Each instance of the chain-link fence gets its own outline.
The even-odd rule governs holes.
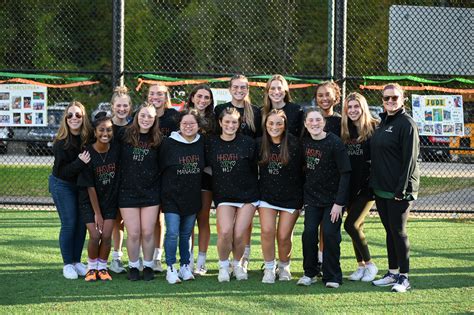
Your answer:
[[[366,96],[374,112],[381,111],[381,92],[367,87],[386,84],[387,76],[414,75],[434,81],[456,77],[473,78],[472,42],[473,2],[468,0],[446,1],[323,1],[307,0],[295,1],[207,0],[147,1],[107,1],[4,1],[0,7],[0,53],[0,72],[91,77],[101,83],[85,87],[48,90],[48,105],[79,99],[90,111],[101,102],[109,101],[112,88],[117,78],[123,77],[126,85],[133,89],[137,86],[137,74],[158,74],[178,78],[202,78],[225,77],[238,72],[249,76],[279,73],[302,79],[335,79],[348,91],[359,91]],[[473,94],[465,94],[464,101],[465,137],[421,137],[422,151],[422,176],[420,198],[415,205],[414,211],[444,216],[469,215],[473,213],[473,189],[474,185],[472,140]],[[0,128],[0,204],[10,207],[52,205],[46,182],[52,166],[51,141],[57,126],[38,128]],[[290,90],[294,102],[311,105],[315,87]],[[472,87],[469,83],[455,81],[436,86],[463,90]],[[251,96],[254,104],[262,105],[263,89],[252,87]],[[146,94],[143,90],[131,92],[134,105],[143,102]],[[405,86],[435,85],[397,78],[393,78]],[[179,91],[189,92],[192,85],[171,86],[172,95]],[[407,98],[414,94],[441,94],[436,91],[408,91]],[[120,18],[120,3],[124,3],[123,24]],[[212,87],[227,87],[227,83],[211,83]],[[123,44],[120,37],[120,31],[124,32]],[[122,55],[120,48],[122,43],[125,48]]]

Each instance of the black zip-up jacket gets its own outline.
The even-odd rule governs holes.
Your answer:
[[[418,159],[419,151],[419,138],[417,126],[413,119],[406,113],[404,109],[400,109],[395,115],[390,116],[385,113],[380,114],[381,120],[380,126],[375,132],[371,140],[371,168],[370,187],[377,190],[394,193],[394,197],[401,198],[416,199],[419,187],[420,176]]]

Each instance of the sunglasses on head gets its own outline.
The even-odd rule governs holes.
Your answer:
[[[80,119],[82,118],[82,114],[77,112],[75,113],[68,113],[66,117],[67,119],[71,119],[75,116],[76,118]]]
[[[384,96],[382,97],[383,101],[389,101],[391,99],[393,101],[397,101],[399,97],[398,95],[395,95],[391,96]]]

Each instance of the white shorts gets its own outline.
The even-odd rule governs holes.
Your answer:
[[[267,208],[279,211],[283,211],[287,212],[291,214],[293,214],[297,209],[284,208],[282,207],[275,206],[266,202],[267,201],[260,201],[259,207],[262,208]]]
[[[220,206],[231,206],[239,208],[243,207],[246,203],[242,203],[228,202],[222,202],[218,204],[216,208]],[[254,207],[258,207],[260,202],[258,201],[256,201],[251,203]]]

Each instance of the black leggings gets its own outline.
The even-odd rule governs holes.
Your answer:
[[[363,229],[365,218],[369,212],[374,203],[368,196],[357,196],[355,200],[347,207],[348,214],[344,223],[344,229],[351,237],[357,262],[366,262],[371,260],[369,249]]]
[[[411,206],[411,202],[406,200],[397,201],[392,199],[387,199],[376,197],[376,204],[381,220],[386,232],[386,242],[388,259],[389,269],[399,269],[399,273],[409,273],[409,249],[410,247],[406,229],[409,213]]]

